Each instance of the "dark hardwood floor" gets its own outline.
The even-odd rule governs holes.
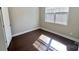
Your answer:
[[[60,36],[46,31],[39,29],[38,30],[32,31],[19,36],[13,37],[12,41],[11,42],[9,47],[8,48],[9,51],[37,51],[37,50],[33,45],[34,42],[38,39],[41,34],[43,34],[56,40],[66,45],[66,46],[74,44],[74,41],[68,39]]]

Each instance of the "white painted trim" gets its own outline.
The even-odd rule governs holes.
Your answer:
[[[29,33],[27,32],[33,31],[39,29],[41,29],[49,32],[54,33],[63,37],[73,40],[77,42],[79,42],[79,39],[74,38],[69,36],[67,36],[63,34],[58,33],[54,31],[41,27],[35,27],[26,31],[22,32],[12,35],[12,37],[18,36],[24,34],[25,33]]]
[[[40,29],[53,33],[54,33],[63,37],[70,39],[74,41],[79,42],[79,39],[78,39],[68,36],[58,33],[54,31],[52,31],[48,29],[41,27],[40,28]]]
[[[41,27],[36,27],[32,28],[23,32],[18,33],[11,36],[13,37],[21,35],[25,33],[29,33],[28,32],[36,30],[40,28]]]

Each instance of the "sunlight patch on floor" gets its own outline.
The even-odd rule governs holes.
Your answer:
[[[39,40],[41,40],[48,44],[49,44],[49,42],[51,38],[42,34],[39,38]]]
[[[48,51],[52,50],[53,51],[53,50],[50,48],[51,47],[57,50],[57,51],[66,51],[66,46],[63,44],[47,36],[42,34],[42,35],[41,34],[37,41],[37,40],[33,44],[34,47],[37,48],[39,51],[46,51],[48,49]],[[46,45],[42,44],[45,43]],[[50,42],[50,40],[52,41]],[[46,46],[47,45],[47,46]]]
[[[51,45],[49,45],[59,51],[66,51],[66,46],[63,44],[57,41],[52,39]]]

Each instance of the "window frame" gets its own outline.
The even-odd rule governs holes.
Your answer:
[[[67,26],[68,25],[69,15],[69,6],[68,8],[67,6],[68,10],[67,12],[60,12],[50,13],[46,13],[46,9],[45,12],[45,22],[51,23],[61,25]],[[56,14],[67,14],[67,20],[66,24],[60,23],[62,24],[56,23]],[[46,14],[52,14],[50,15],[54,14],[54,22],[49,22],[51,21],[48,22],[46,19]],[[46,6],[45,9],[47,8]]]

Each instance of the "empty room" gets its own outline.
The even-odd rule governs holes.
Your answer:
[[[0,7],[0,51],[78,51],[79,49],[79,7]]]

